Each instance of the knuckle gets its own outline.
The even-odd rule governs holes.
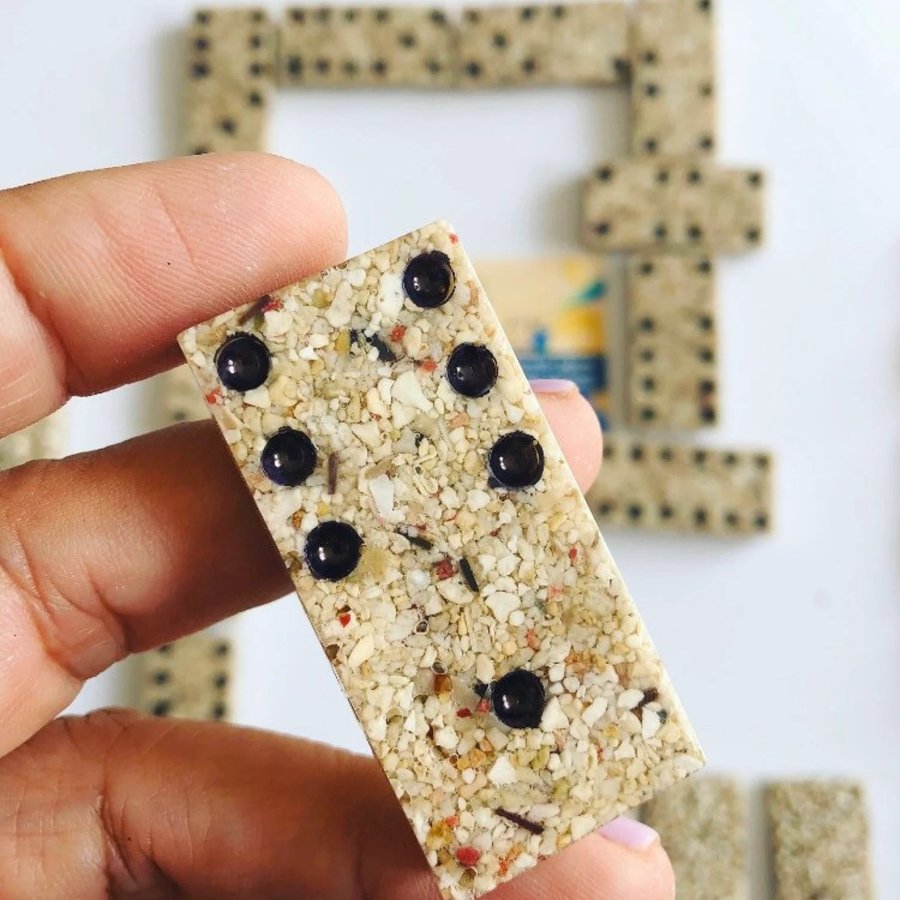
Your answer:
[[[57,462],[41,462],[23,466],[4,474],[2,502],[0,506],[0,591],[5,601],[22,609],[24,619],[29,622],[45,656],[72,678],[82,682],[123,656],[127,648],[126,635],[86,567],[72,567],[71,561],[49,551],[55,541],[45,524],[53,519],[46,505],[54,502],[54,484],[60,471]]]

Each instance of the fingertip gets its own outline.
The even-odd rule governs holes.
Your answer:
[[[672,900],[675,896],[675,881],[671,862],[657,839],[642,849],[624,846],[597,833],[583,838],[559,853],[540,862],[535,868],[500,886],[491,897],[497,900],[627,900]]]
[[[532,387],[565,456],[581,489],[586,490],[592,485],[600,469],[603,452],[603,438],[598,416],[588,400],[582,396],[573,382],[553,381],[533,381]]]
[[[651,827],[637,820],[625,816],[621,816],[609,822],[598,830],[598,834],[604,838],[627,848],[637,850],[647,850],[655,843],[659,841],[659,834]]]
[[[318,170],[285,156],[259,151],[240,151],[183,158],[190,170],[199,206],[212,204],[223,230],[235,236],[242,230],[246,239],[250,228],[260,230],[260,257],[248,255],[244,261],[250,270],[266,257],[268,248],[278,247],[282,257],[270,258],[264,268],[264,275],[279,280],[275,288],[344,260],[347,248],[347,222],[343,203],[332,183]],[[172,175],[159,168],[165,189]],[[293,247],[291,256],[284,253],[285,245]]]
[[[175,335],[187,327],[342,261],[346,256],[347,228],[343,205],[329,181],[317,171],[287,158],[254,151],[175,158],[159,162],[71,175],[0,193],[0,241],[10,277],[0,284],[0,307],[6,316],[18,314],[37,335],[20,326],[17,345],[39,343],[41,355],[59,357],[55,374],[47,365],[43,385],[24,384],[18,394],[42,395],[40,404],[19,402],[22,411],[3,427],[15,430],[52,410],[52,401],[63,393],[89,394],[150,375],[171,362]]]
[[[245,151],[225,154],[215,154],[208,156],[212,161],[220,160],[224,168],[247,167],[252,178],[267,186],[279,203],[288,205],[296,216],[317,223],[322,255],[319,268],[343,261],[347,253],[347,218],[342,199],[329,179],[317,169],[282,155],[255,151]]]

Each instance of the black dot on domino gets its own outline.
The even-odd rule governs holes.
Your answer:
[[[540,680],[534,673],[521,669],[517,669],[506,674],[494,684],[491,695],[494,712],[498,719],[510,728],[522,729],[539,726],[545,705],[545,690]]]
[[[513,489],[520,489],[533,486],[541,479],[544,468],[544,452],[536,438],[522,431],[514,431],[499,438],[492,447],[489,457],[489,466],[491,474],[501,486]]]
[[[333,581],[341,580],[351,574],[358,564],[361,554],[363,542],[356,530],[349,524],[330,520],[317,526],[308,535],[305,547],[305,557],[311,572],[318,579]]]
[[[219,379],[225,387],[241,392],[246,392],[262,385],[268,377],[271,363],[269,352],[266,346],[258,337],[242,332],[238,332],[229,337],[216,352],[215,362]]]
[[[498,375],[498,365],[495,357],[487,347],[478,344],[464,343],[454,349],[447,364],[447,379],[453,389],[459,394],[473,398],[485,396],[496,383]]]
[[[263,449],[260,460],[263,471],[272,482],[284,486],[296,486],[304,482],[316,468],[317,456],[315,447],[310,437],[303,432],[289,428],[283,428],[270,438]]]
[[[407,297],[418,307],[430,309],[440,307],[449,300],[455,290],[455,275],[448,256],[440,251],[435,250],[415,256],[407,265],[403,278],[403,286]]]

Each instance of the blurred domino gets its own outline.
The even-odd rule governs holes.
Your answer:
[[[198,633],[143,653],[138,657],[140,668],[140,694],[138,706],[143,712],[160,717],[222,720],[229,718],[233,659],[232,646],[229,640]]]
[[[763,219],[764,181],[762,173],[756,170],[726,169],[704,162],[668,161],[643,158],[618,160],[598,166],[587,184],[584,202],[583,238],[586,245],[598,250],[695,250],[701,252],[742,252],[757,247],[763,239]]]
[[[685,255],[640,254],[629,259],[628,268],[626,357],[629,423],[635,427],[658,427],[678,429],[694,429],[715,424],[718,418],[717,389],[718,383],[714,264],[709,258]]]
[[[405,7],[294,7],[289,9],[280,29],[278,73],[281,85],[290,85],[339,87],[392,85],[396,86],[437,87],[449,85],[453,79],[454,33],[441,9],[409,6]]]
[[[777,900],[810,900],[815,897],[827,900],[871,900],[875,896],[871,879],[869,852],[869,824],[862,787],[856,783],[844,781],[810,781],[772,784],[767,791],[767,803],[774,861]]]
[[[180,344],[290,573],[308,615],[446,896],[458,900],[479,896],[702,766],[703,758],[687,719],[590,513],[454,230],[438,222],[180,335]]]
[[[711,155],[716,145],[715,46],[713,0],[637,0],[633,12],[631,45],[632,89],[632,151],[637,154],[649,154],[669,157]]]
[[[679,900],[746,900],[748,892],[747,847],[747,806],[744,794],[737,782],[731,778],[707,776],[689,780],[660,793],[643,808],[642,819],[657,831],[674,867]]]
[[[622,82],[628,74],[628,5],[620,2],[529,6],[504,6],[467,9],[463,11],[459,37],[459,83],[464,87],[481,87],[505,85],[566,84],[614,84]]]
[[[601,524],[658,531],[667,530],[725,535],[736,535],[766,532],[772,528],[772,458],[768,452],[743,450],[709,449],[612,432],[604,436],[604,466],[587,498]]]
[[[61,457],[64,453],[67,433],[65,412],[60,410],[16,433],[0,438],[0,470],[12,468],[32,460]]]
[[[183,89],[181,149],[186,153],[198,153],[263,149],[275,62],[275,32],[264,11],[256,8],[216,8],[197,10],[187,36],[188,48]]]
[[[162,427],[181,422],[202,420],[209,417],[209,411],[202,397],[197,394],[196,382],[187,366],[182,365],[158,376],[154,381],[154,406],[157,412],[155,426]]]

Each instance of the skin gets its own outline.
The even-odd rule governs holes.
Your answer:
[[[0,891],[1,900],[124,898],[309,898],[313,900],[438,900],[438,894],[402,813],[374,761],[321,745],[224,724],[157,720],[119,709],[56,719],[87,679],[121,659],[287,593],[292,587],[213,426],[205,423],[178,426],[93,453],[24,466],[0,475]],[[187,326],[345,258],[346,228],[341,204],[318,173],[273,155],[236,154],[180,160],[69,176],[0,193],[0,436],[24,427],[78,395],[101,392],[165,369],[178,361],[174,335]],[[674,895],[671,868],[658,842],[631,849],[596,833],[492,894],[498,900],[670,900]],[[599,469],[601,440],[596,418],[576,392],[556,390],[540,399],[582,486],[589,485]]]

